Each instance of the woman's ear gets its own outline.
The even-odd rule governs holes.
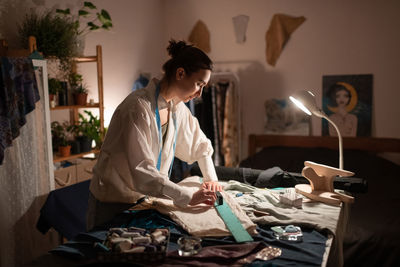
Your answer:
[[[184,68],[180,67],[176,70],[176,80],[182,80],[185,76],[185,72]]]

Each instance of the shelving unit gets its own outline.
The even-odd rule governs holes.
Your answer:
[[[49,109],[50,111],[69,110],[70,125],[75,124],[79,121],[79,111],[87,109],[99,109],[100,129],[101,133],[104,133],[104,113],[103,90],[103,76],[102,53],[102,49],[101,45],[96,45],[96,55],[92,56],[86,56],[74,58],[73,72],[77,72],[77,64],[86,63],[96,63],[97,69],[97,77],[98,101],[95,103],[83,105],[77,105],[57,106]],[[89,160],[82,160],[78,163],[68,167],[58,169],[54,171],[54,180],[53,184],[55,189],[71,185],[83,181],[92,177],[92,169],[95,164],[96,160]],[[91,154],[97,154],[101,151],[98,149],[92,149],[93,150],[84,153],[74,154],[64,157],[57,154],[53,154],[53,163],[82,158],[86,155]]]
[[[70,110],[70,123],[75,124],[79,119],[79,110],[82,109],[93,109],[91,108],[99,109],[100,127],[101,133],[104,133],[104,113],[103,90],[103,76],[102,53],[102,49],[101,45],[96,45],[96,55],[92,56],[86,56],[74,58],[74,62],[73,71],[77,70],[77,64],[84,63],[89,63],[94,62],[97,66],[97,72],[98,94],[98,102],[96,103],[83,105],[77,105],[57,106],[53,108],[50,108],[50,111],[61,110]],[[62,157],[58,155],[53,155],[53,162],[59,162],[67,160],[79,158],[89,154],[95,153],[99,153],[99,149],[95,149],[91,151],[78,154],[74,154],[66,157]]]

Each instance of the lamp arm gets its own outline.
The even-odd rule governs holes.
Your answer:
[[[324,114],[322,117],[326,119],[327,121],[333,125],[337,132],[339,141],[339,169],[343,170],[343,148],[342,137],[339,129],[335,123],[331,120]]]

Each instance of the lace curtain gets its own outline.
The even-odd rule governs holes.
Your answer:
[[[58,238],[55,232],[50,232],[44,236],[35,228],[40,209],[44,202],[50,189],[50,179],[48,155],[48,148],[46,134],[45,106],[43,84],[41,67],[35,71],[41,100],[36,103],[35,109],[26,116],[27,122],[21,129],[20,136],[13,141],[12,146],[5,150],[4,161],[0,168],[0,212],[1,216],[0,223],[0,266],[20,266],[38,256],[57,245]]]

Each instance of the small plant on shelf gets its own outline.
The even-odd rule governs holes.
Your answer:
[[[87,87],[83,82],[83,78],[81,74],[75,73],[71,73],[69,77],[69,81],[74,97],[74,101],[76,105],[86,105],[87,103],[87,99],[88,91]]]
[[[71,145],[70,144],[71,134],[73,127],[67,122],[63,122],[65,123],[61,124],[57,121],[53,121],[51,124],[51,128],[52,138],[53,148],[58,148],[58,150],[61,156],[69,156],[70,154]]]
[[[51,78],[49,79],[48,80],[49,98],[51,107],[55,107],[56,105],[56,95],[63,90],[62,85],[60,81],[54,78]]]
[[[79,136],[77,138],[80,140],[81,144],[81,151],[83,146],[86,148],[83,150],[91,150],[91,146],[92,140],[94,140],[96,144],[96,148],[100,148],[101,146],[103,137],[101,131],[100,121],[97,116],[95,116],[89,111],[86,110],[84,111],[88,118],[81,114],[79,114],[79,121],[77,125],[78,129],[77,130]],[[88,149],[86,145],[82,143],[89,142],[90,144],[90,149]],[[87,151],[83,151],[81,152],[85,152]]]

